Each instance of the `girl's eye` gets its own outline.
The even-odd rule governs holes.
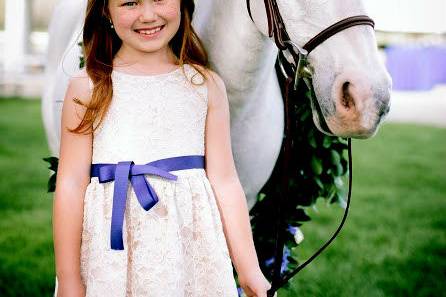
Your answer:
[[[124,6],[130,6],[128,7],[136,6],[138,3],[135,1],[128,1],[130,2],[126,2],[121,5]]]

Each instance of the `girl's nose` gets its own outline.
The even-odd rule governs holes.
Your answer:
[[[150,2],[152,1],[144,1],[142,5],[140,17],[139,18],[140,22],[150,22],[156,20],[157,16],[153,4]]]

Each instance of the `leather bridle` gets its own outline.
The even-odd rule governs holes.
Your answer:
[[[365,15],[358,15],[356,16],[348,17],[330,26],[318,34],[304,45],[303,49],[304,49],[309,53],[315,48],[327,39],[336,34],[348,28],[359,25],[369,25],[374,27],[375,23],[371,18]],[[277,4],[276,0],[264,0],[268,23],[268,33],[269,37],[274,37],[277,47],[281,50],[285,50],[287,47],[285,41],[291,41],[287,32]],[[250,18],[254,22],[251,12],[250,4],[250,0],[246,0],[247,7]]]
[[[336,34],[350,27],[362,25],[367,25],[374,28],[375,23],[371,18],[365,15],[360,15],[348,17],[330,26],[311,39],[302,48],[292,42],[287,32],[277,4],[276,0],[264,0],[265,7],[268,21],[268,36],[273,38],[279,50],[278,61],[281,70],[285,77],[285,92],[284,96],[285,118],[285,133],[282,146],[283,160],[282,169],[283,167],[282,189],[277,210],[275,259],[274,263],[272,285],[267,294],[268,297],[273,297],[274,293],[322,252],[335,238],[342,228],[347,216],[350,204],[352,181],[352,164],[351,139],[348,138],[349,175],[348,194],[346,209],[340,225],[331,238],[314,254],[309,259],[292,271],[281,277],[281,271],[283,252],[283,247],[285,243],[284,237],[282,231],[286,228],[285,223],[281,216],[282,210],[285,200],[288,196],[288,179],[291,174],[288,166],[292,150],[290,114],[290,96],[292,89],[297,90],[302,79],[310,90],[312,90],[311,78],[313,73],[311,66],[308,62],[307,57],[314,49],[326,40]],[[254,23],[251,12],[250,0],[246,0],[248,12],[251,19]],[[328,127],[322,119],[321,121],[321,128],[327,132],[331,132]],[[316,109],[320,108],[317,104]]]

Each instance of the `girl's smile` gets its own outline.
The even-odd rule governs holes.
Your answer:
[[[160,26],[148,28],[135,29],[134,31],[142,38],[147,39],[151,39],[158,38],[165,26],[166,25],[162,25]]]

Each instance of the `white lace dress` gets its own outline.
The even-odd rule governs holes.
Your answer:
[[[219,212],[213,191],[204,169],[195,168],[169,172],[179,177],[174,181],[153,175],[144,175],[159,197],[159,202],[147,212],[139,203],[131,184],[129,184],[123,226],[123,237],[124,250],[112,250],[110,244],[110,236],[114,182],[100,183],[97,177],[92,177],[85,193],[83,227],[81,250],[81,276],[86,288],[86,297],[214,297],[234,297],[238,296],[233,270]],[[187,155],[204,155],[204,135],[207,110],[207,89],[205,85],[199,86],[192,85],[183,74],[180,67],[172,72],[149,76],[133,75],[115,71],[112,74],[114,97],[103,123],[94,135],[93,148],[93,163],[117,163],[121,161],[132,161],[136,164],[144,164],[159,159]],[[184,65],[185,73],[196,82],[202,82],[202,77],[191,65]]]

